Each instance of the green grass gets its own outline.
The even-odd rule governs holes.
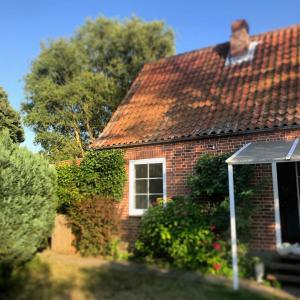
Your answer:
[[[255,300],[272,299],[272,298],[258,296],[257,294],[250,293],[246,291],[235,292],[230,289],[223,286],[204,283],[203,282],[169,278],[163,276],[135,273],[129,273],[126,271],[120,271],[104,269],[87,271],[88,279],[88,283],[87,290],[91,292],[95,297],[95,299],[115,299],[113,300],[130,299],[134,300],[143,299],[152,299],[165,300],[170,299],[175,300],[180,299],[189,300],[196,299],[203,300],[228,299],[232,300],[251,299]]]
[[[125,300],[166,300],[170,299],[175,300],[180,299],[187,300],[191,299],[204,300],[229,300],[250,299],[257,300],[278,299],[267,295],[262,296],[246,291],[235,292],[224,286],[205,283],[198,280],[190,279],[180,276],[172,278],[163,273],[149,273],[145,268],[138,270],[113,262],[107,266],[83,266],[79,264],[61,261],[48,260],[42,259],[35,259],[25,267],[15,273],[13,277],[0,292],[0,300],[46,300],[50,299],[67,300],[98,299]]]

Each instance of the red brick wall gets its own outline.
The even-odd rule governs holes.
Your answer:
[[[271,164],[261,164],[259,165],[255,165],[255,170],[254,175],[253,182],[264,182],[263,191],[257,196],[253,199],[254,204],[256,208],[251,227],[251,248],[254,250],[264,250],[271,251],[275,250],[276,243],[275,230],[275,218],[274,203],[273,194],[272,175],[272,171]]]
[[[207,153],[225,153],[234,152],[247,143],[251,142],[260,141],[291,140],[300,135],[300,129],[295,130],[280,130],[272,132],[258,133],[221,137],[209,138],[193,141],[180,142],[156,145],[149,145],[125,148],[127,165],[126,166],[128,175],[129,164],[129,160],[156,158],[162,157],[166,158],[167,178],[167,197],[179,196],[187,194],[189,190],[186,184],[187,178],[193,172],[195,164],[200,155]],[[258,198],[254,200],[260,206],[254,220],[252,228],[252,248],[258,250],[271,250],[275,249],[275,242],[273,198],[271,176],[271,167],[268,165],[261,165],[256,167],[256,179],[263,177],[270,177],[270,183],[266,188],[264,193]],[[131,243],[137,238],[140,217],[131,217],[128,215],[129,209],[128,201],[129,195],[128,183],[127,181],[124,192],[124,197],[120,205],[122,212],[122,224],[124,238]]]

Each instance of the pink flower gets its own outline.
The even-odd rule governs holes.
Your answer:
[[[215,263],[214,262],[213,267],[216,271],[219,271],[221,268],[221,264],[217,263]]]
[[[213,248],[218,251],[221,251],[221,244],[217,242],[214,242],[213,244]]]

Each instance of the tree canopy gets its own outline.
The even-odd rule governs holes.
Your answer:
[[[154,60],[174,54],[174,32],[162,21],[145,22],[135,17],[122,21],[100,17],[95,20],[89,20],[69,39],[59,39],[42,46],[41,52],[37,58],[33,61],[30,73],[25,77],[26,100],[21,107],[25,114],[24,123],[33,128],[36,134],[35,141],[41,145],[47,155],[53,160],[59,160],[73,158],[82,156],[88,144],[96,138],[103,129],[112,114],[128,90],[132,82],[145,62]]]
[[[9,131],[10,136],[13,141],[16,142],[20,143],[24,141],[24,132],[22,127],[21,124],[20,116],[18,112],[14,111],[9,102],[8,99],[6,92],[4,91],[2,87],[0,87],[0,131],[5,130],[3,129],[8,129]]]

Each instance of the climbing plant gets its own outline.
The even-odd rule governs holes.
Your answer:
[[[104,150],[102,151],[89,151],[80,163],[72,162],[61,164],[56,166],[58,177],[58,196],[59,206],[58,210],[61,212],[65,212],[72,202],[86,199],[95,196],[108,197],[117,201],[121,201],[126,176],[125,173],[125,162],[123,150]]]

